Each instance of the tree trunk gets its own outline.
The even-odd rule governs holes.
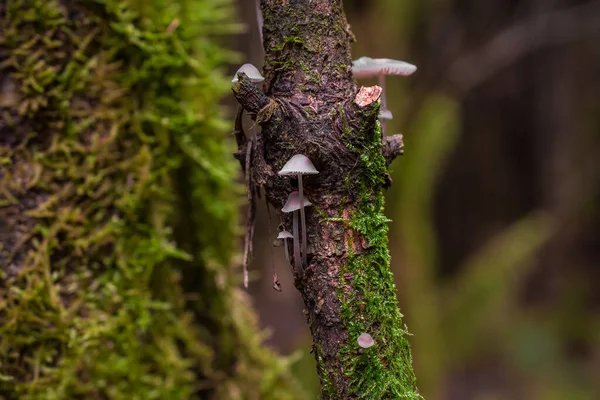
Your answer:
[[[232,9],[221,1],[172,1],[167,8],[162,1],[145,1],[136,9],[129,0],[12,0],[0,2],[0,398],[5,399],[297,399],[300,392],[278,358],[259,346],[262,338],[244,294],[236,286],[230,255],[234,253],[239,189],[232,185],[237,173],[217,104],[228,83],[218,71],[229,58],[210,35],[231,32]]]
[[[238,158],[244,168],[246,154],[251,154],[249,175],[253,192],[264,189],[268,200],[277,210],[281,209],[291,191],[296,190],[297,180],[277,175],[277,171],[295,154],[303,154],[310,158],[321,173],[305,179],[305,194],[314,205],[307,210],[308,265],[303,276],[297,275],[295,283],[304,300],[322,387],[322,398],[333,399],[362,398],[367,399],[418,398],[406,328],[397,304],[387,245],[388,221],[383,213],[383,187],[388,184],[387,165],[401,151],[401,136],[383,138],[377,119],[381,89],[377,87],[357,89],[351,71],[350,43],[354,39],[344,14],[341,0],[263,0],[265,61],[264,68],[266,95],[243,75],[233,88],[234,96],[263,130],[248,141],[238,132]],[[356,340],[361,333],[370,333],[376,344],[368,349],[360,348]],[[291,230],[291,216],[279,213],[284,225]]]

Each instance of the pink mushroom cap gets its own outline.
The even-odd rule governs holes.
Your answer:
[[[371,335],[367,333],[363,333],[358,337],[357,341],[360,347],[364,348],[368,348],[374,345],[374,341]]]
[[[375,59],[368,57],[361,57],[352,62],[352,69],[353,73],[356,78],[364,78],[375,77],[381,74],[388,75],[398,75],[407,76],[413,74],[418,68],[414,65],[403,61],[384,58]]]
[[[276,238],[281,239],[293,239],[293,235],[289,232],[284,230],[284,231],[279,232],[278,237]]]
[[[304,207],[311,206],[312,204],[305,196],[303,199],[303,204],[301,207],[300,201],[299,194],[298,190],[297,191],[291,192],[283,208],[282,207],[282,212],[287,213],[299,210],[303,206]]]
[[[379,115],[378,114],[378,119],[383,120],[391,120],[393,119],[393,115],[391,111],[387,109],[381,109]]]
[[[301,154],[296,154],[288,161],[278,173],[280,175],[310,175],[319,173],[309,158]]]

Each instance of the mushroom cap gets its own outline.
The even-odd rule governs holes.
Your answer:
[[[378,119],[383,120],[392,120],[393,118],[392,112],[390,110],[382,108],[378,116]]]
[[[289,232],[284,230],[285,231],[280,231],[278,235],[277,239],[293,239],[293,235]]]
[[[251,82],[259,82],[264,81],[265,78],[261,75],[260,71],[252,64],[246,63],[239,68],[234,75],[232,82],[234,83],[239,82],[238,73],[244,73],[249,78]]]
[[[318,174],[318,172],[309,158],[301,154],[296,154],[288,161],[278,173],[278,175],[305,175]]]
[[[352,62],[352,72],[356,78],[364,78],[375,77],[381,74],[388,75],[398,75],[407,76],[413,74],[418,68],[414,65],[403,61],[383,58],[375,59],[368,57],[361,57]]]
[[[299,210],[301,208],[299,194],[298,190],[293,192],[291,192],[283,208],[282,207],[282,212],[287,213]],[[311,206],[313,204],[305,197],[303,197],[303,207]]]
[[[360,347],[364,348],[368,348],[374,345],[374,341],[372,337],[372,336],[367,333],[363,333],[358,337],[357,341]]]

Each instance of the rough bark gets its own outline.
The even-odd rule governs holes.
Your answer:
[[[233,89],[236,99],[262,128],[251,141],[238,140],[239,148],[237,156],[245,167],[243,155],[252,154],[250,176],[254,191],[263,188],[270,203],[279,211],[298,183],[293,179],[278,176],[277,172],[289,158],[298,153],[308,156],[321,173],[305,178],[305,194],[314,205],[307,210],[308,265],[304,274],[296,276],[295,284],[303,296],[322,388],[322,398],[366,398],[371,399],[418,398],[407,335],[397,303],[387,246],[387,220],[383,214],[383,187],[388,184],[386,165],[401,151],[401,137],[383,138],[378,121],[380,87],[357,89],[351,71],[350,45],[353,37],[345,17],[341,0],[262,0],[261,5],[264,17],[265,81],[263,89],[255,87],[243,74]],[[377,343],[369,349],[360,349],[356,338],[363,332],[371,334]],[[291,216],[278,213],[287,229],[291,228]]]

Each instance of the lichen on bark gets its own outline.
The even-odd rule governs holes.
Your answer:
[[[303,296],[307,318],[313,338],[313,346],[324,399],[366,398],[370,399],[419,398],[407,335],[397,303],[387,246],[387,220],[383,213],[383,188],[388,185],[387,165],[402,149],[401,137],[383,138],[378,121],[380,87],[357,89],[351,73],[350,45],[353,37],[345,18],[341,0],[261,0],[264,18],[265,76],[264,93],[242,76],[232,89],[237,100],[261,126],[261,131],[250,141],[239,140],[238,158],[245,154],[247,146],[252,146],[249,175],[255,191],[262,186],[270,203],[279,210],[296,184],[294,180],[275,174],[293,154],[302,153],[310,158],[321,173],[305,179],[305,194],[314,205],[307,210],[308,266],[304,274],[296,276],[295,284]],[[372,334],[376,344],[368,349],[361,349],[356,340],[363,331]],[[291,226],[290,216],[279,214],[286,228]]]
[[[286,362],[260,346],[262,338],[244,294],[235,287],[235,276],[229,267],[234,245],[239,190],[230,184],[236,177],[234,162],[227,162],[233,149],[225,135],[226,125],[219,113],[218,102],[229,86],[219,69],[233,57],[212,36],[232,31],[230,3],[199,0],[174,2],[168,8],[160,1],[88,0],[11,0],[0,2],[0,397],[10,399],[140,399],[241,398],[296,399],[300,391],[286,371]]]

